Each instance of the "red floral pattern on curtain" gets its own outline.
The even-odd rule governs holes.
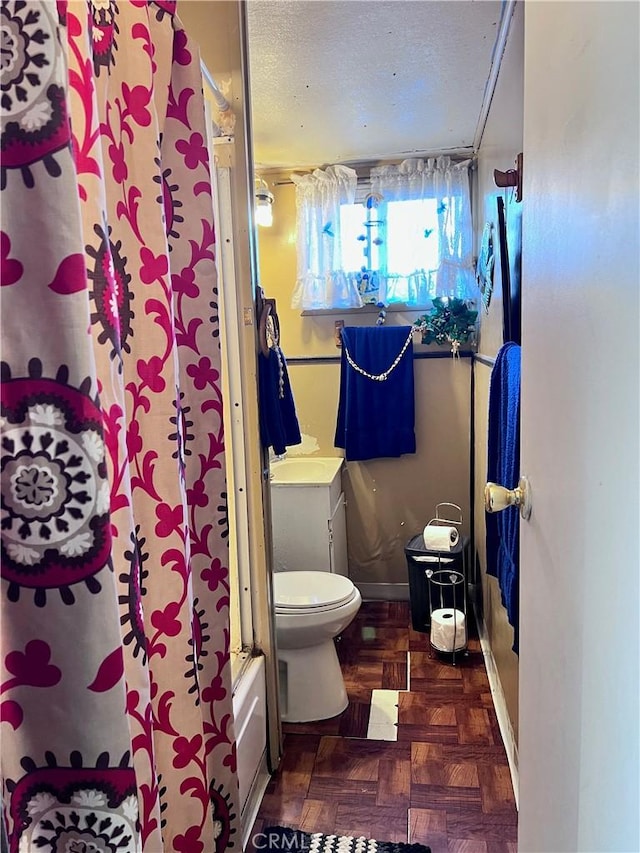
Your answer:
[[[10,851],[179,851],[195,853],[241,848],[230,678],[228,550],[213,211],[198,51],[175,17],[175,2],[129,0],[58,3],[5,0],[2,6],[2,225],[0,237],[2,286],[2,765],[4,818]]]

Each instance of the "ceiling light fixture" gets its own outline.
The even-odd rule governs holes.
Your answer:
[[[255,220],[257,225],[265,227],[270,227],[273,223],[272,207],[274,199],[273,194],[269,191],[268,186],[265,180],[261,178],[256,178],[255,183]]]

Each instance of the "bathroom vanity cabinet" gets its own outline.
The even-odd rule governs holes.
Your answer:
[[[345,500],[341,482],[342,458],[299,457],[273,463],[271,470],[271,494],[274,555],[274,571],[305,570],[332,572],[348,576]]]

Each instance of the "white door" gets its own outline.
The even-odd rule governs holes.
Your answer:
[[[639,851],[638,810],[639,742],[639,559],[638,445],[639,441],[638,99],[638,3],[527,3],[525,7],[522,414],[521,472],[530,476],[533,501],[532,520],[521,523],[520,757],[520,808],[519,853]]]

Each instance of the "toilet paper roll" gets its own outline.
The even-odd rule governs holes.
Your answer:
[[[442,652],[451,652],[463,649],[466,645],[466,621],[465,614],[456,609],[448,608],[442,608],[432,612],[431,617],[430,640],[433,647]]]
[[[442,525],[428,524],[423,531],[423,538],[426,550],[447,551],[456,546],[459,540],[459,534],[456,527]]]

